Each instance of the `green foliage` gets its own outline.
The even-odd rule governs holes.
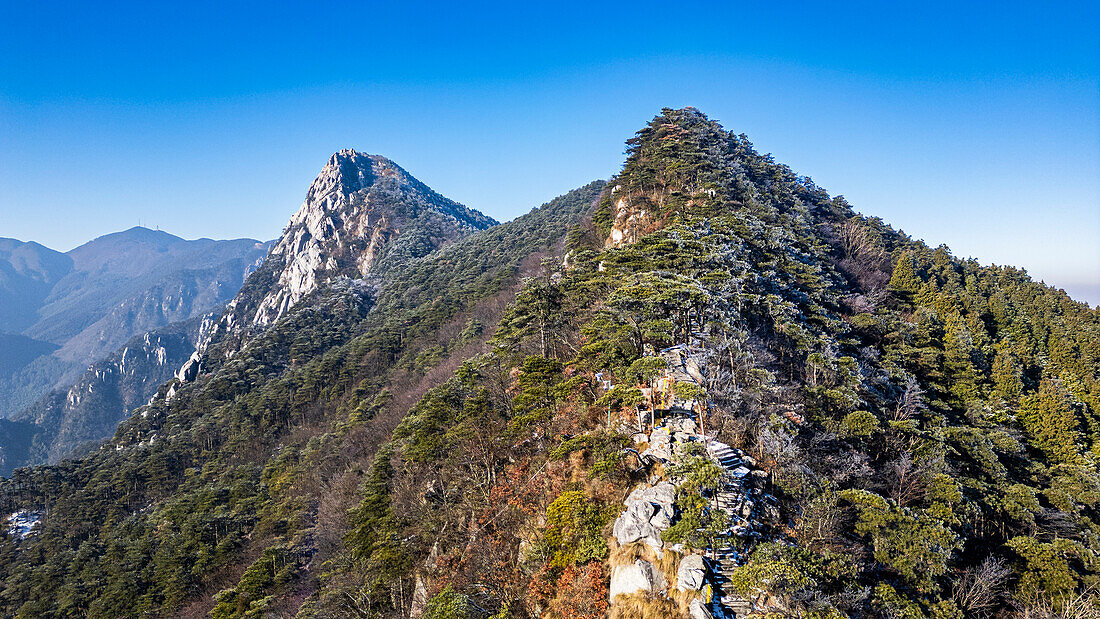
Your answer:
[[[1080,544],[1067,539],[1057,539],[1049,543],[1041,542],[1031,537],[1018,536],[1008,541],[1007,546],[1013,550],[1021,564],[1020,573],[1019,593],[1025,600],[1036,600],[1043,594],[1055,597],[1072,593],[1075,589],[1079,579],[1077,573],[1070,565],[1071,561],[1081,561],[1083,550]]]
[[[859,514],[855,529],[856,533],[870,537],[875,559],[894,570],[911,584],[923,592],[932,592],[936,586],[936,577],[946,573],[949,559],[959,546],[957,536],[940,521],[923,512],[901,507],[871,492],[860,490],[849,490],[841,493],[841,497],[853,504]]]
[[[567,491],[560,494],[546,509],[546,527],[543,534],[541,551],[546,555],[545,563],[556,569],[563,569],[571,565],[583,564],[593,560],[600,560],[608,555],[608,547],[601,530],[609,519],[609,514],[581,491]]]
[[[897,259],[888,286],[888,290],[903,302],[908,303],[912,301],[921,290],[922,283],[916,272],[916,267],[912,256],[907,251]]]
[[[688,548],[701,549],[707,547],[717,535],[728,528],[730,524],[730,517],[725,511],[717,509],[711,498],[721,482],[723,469],[707,457],[701,456],[692,456],[681,463],[667,468],[666,473],[669,477],[678,481],[678,487],[675,505],[680,518],[662,533],[662,540],[674,544],[679,543]]]
[[[705,391],[698,385],[694,383],[682,382],[677,382],[673,387],[673,391],[677,397],[686,400],[699,400],[705,398]]]
[[[874,414],[868,411],[855,411],[845,416],[841,422],[840,431],[841,435],[846,437],[861,438],[867,438],[880,431],[880,424],[877,418]]]
[[[753,552],[748,563],[736,569],[731,577],[731,584],[741,595],[750,596],[761,591],[765,591],[787,596],[794,596],[810,590],[826,594],[841,592],[856,578],[858,571],[854,563],[844,555],[827,550],[819,554],[802,548],[775,543],[765,543],[757,547]]]
[[[422,616],[425,619],[465,619],[470,616],[471,606],[468,597],[455,591],[449,583],[444,589],[429,599]]]
[[[1080,445],[1082,438],[1076,414],[1069,397],[1054,381],[1044,380],[1037,391],[1023,398],[1020,403],[1018,418],[1036,447],[1044,452],[1055,462],[1068,463],[1080,461]]]
[[[275,546],[265,549],[262,555],[243,574],[235,587],[219,592],[215,597],[216,604],[210,615],[215,619],[225,619],[259,617],[265,617],[274,600],[273,595],[265,595],[290,581],[298,567],[297,554],[293,549],[285,546]]]

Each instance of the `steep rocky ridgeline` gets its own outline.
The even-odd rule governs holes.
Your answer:
[[[754,591],[757,604],[737,591],[731,578],[758,543],[774,538],[774,531],[780,527],[778,500],[768,492],[768,472],[758,467],[752,457],[719,441],[714,434],[704,433],[709,403],[691,396],[705,392],[707,348],[705,339],[696,338],[690,343],[660,351],[665,367],[655,377],[646,402],[639,410],[638,426],[632,436],[634,448],[629,449],[648,476],[630,492],[612,528],[612,567],[609,584],[610,611],[630,615],[639,597],[668,597],[677,601],[679,614],[697,619],[744,617],[757,609],[763,612],[787,610],[770,607],[770,600]],[[695,494],[706,501],[707,516],[720,523],[692,531],[701,537],[701,548],[687,549],[683,541],[667,544],[662,536],[676,522],[691,518],[676,498]],[[615,565],[617,558],[625,555],[634,561]]]
[[[248,337],[263,330],[330,279],[338,277],[362,279],[385,270],[383,258],[394,264],[421,257],[467,234],[496,224],[495,220],[440,195],[385,157],[345,149],[333,154],[309,188],[304,201],[270,251],[264,265],[229,304],[226,313],[206,337],[206,342],[231,340],[225,353],[231,354]]]

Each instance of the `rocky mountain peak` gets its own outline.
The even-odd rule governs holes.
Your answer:
[[[491,218],[439,195],[387,158],[345,148],[332,155],[308,189],[305,200],[272,250],[273,266],[280,267],[275,286],[264,295],[251,319],[255,325],[265,326],[275,321],[304,296],[316,289],[323,279],[337,275],[360,277],[366,275],[395,237],[420,219],[436,220],[446,228],[442,235],[433,235],[432,245],[438,245],[468,232],[489,227],[495,223]]]
[[[240,293],[228,305],[224,316],[203,333],[199,349],[204,353],[213,342],[232,334],[235,344],[226,346],[225,354],[231,354],[249,334],[264,330],[327,281],[339,278],[361,279],[375,272],[381,259],[389,257],[392,262],[419,257],[466,234],[496,225],[494,219],[440,195],[387,158],[344,148],[331,156],[307,190],[305,199],[273,246],[262,267],[248,279]],[[189,364],[198,367],[198,359]]]

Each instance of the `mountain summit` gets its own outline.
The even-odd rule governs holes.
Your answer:
[[[310,186],[303,204],[292,218],[267,260],[278,273],[275,288],[267,292],[259,303],[253,321],[259,325],[268,325],[282,315],[301,298],[316,288],[320,277],[340,274],[358,277],[367,275],[395,237],[411,229],[424,235],[411,255],[416,258],[465,233],[486,228],[496,223],[493,219],[441,196],[385,157],[344,149],[334,154]]]
[[[460,237],[497,224],[492,218],[442,196],[385,157],[344,149],[332,155],[308,189],[304,201],[272,248],[263,265],[228,306],[227,312],[208,337],[224,338],[229,333],[240,335],[264,330],[327,280],[339,277],[361,279],[382,270],[380,262],[387,258],[391,264],[420,257]]]

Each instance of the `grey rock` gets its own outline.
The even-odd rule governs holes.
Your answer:
[[[668,481],[664,481],[644,490],[641,494],[640,498],[644,500],[663,505],[670,505],[674,503],[676,495],[676,486],[672,483]]]
[[[659,509],[656,513],[650,520],[650,524],[659,531],[663,531],[667,529],[671,526],[671,515],[663,509]]]
[[[617,595],[626,595],[639,592],[650,594],[659,593],[667,589],[667,582],[663,574],[650,563],[638,558],[633,564],[614,567],[611,575],[609,596],[612,601]]]
[[[705,583],[706,569],[706,565],[702,555],[693,554],[684,557],[680,562],[677,573],[677,586],[682,591],[694,590],[695,591],[701,590]]]
[[[714,616],[711,611],[702,600],[697,598],[698,599],[693,600],[689,607],[689,617],[692,619],[714,619]]]
[[[714,616],[702,601],[703,600],[697,598],[690,603],[689,610],[689,615],[691,619],[714,619]]]
[[[625,545],[642,539],[654,537],[659,538],[659,533],[649,521],[658,511],[657,506],[645,501],[638,500],[631,504],[620,514],[613,527],[613,533],[620,545]]]
[[[667,462],[671,462],[673,458],[672,452],[669,444],[667,443],[653,444],[642,453],[643,457],[647,456]]]

